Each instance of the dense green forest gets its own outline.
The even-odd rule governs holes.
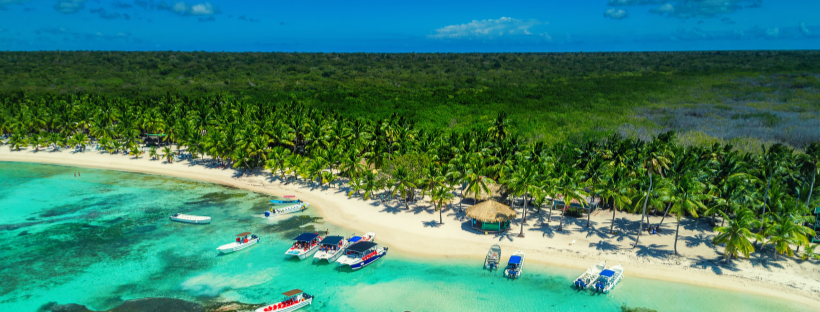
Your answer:
[[[451,128],[462,132],[493,119],[500,112],[506,112],[523,139],[553,143],[568,139],[578,142],[615,133],[646,139],[667,130],[678,130],[684,142],[702,144],[729,142],[744,150],[758,151],[760,143],[782,142],[800,148],[820,138],[816,133],[818,104],[820,51],[663,52],[643,53],[544,53],[406,54],[272,53],[139,52],[53,52],[0,52],[0,96],[6,101],[18,101],[23,96],[33,101],[45,95],[68,101],[79,95],[134,101],[155,101],[159,96],[174,95],[186,101],[217,94],[244,102],[281,104],[295,101],[325,111],[331,111],[347,117],[384,118],[396,113],[424,129]],[[725,119],[739,124],[729,129],[714,129],[688,133],[702,123],[713,125],[724,124]],[[692,119],[696,125],[680,123]],[[749,130],[749,123],[761,126]],[[697,110],[686,108],[697,104]]]
[[[776,255],[816,258],[813,207],[818,206],[816,179],[820,162],[818,52],[757,52],[508,54],[350,54],[126,52],[0,52],[0,133],[7,137],[0,141],[13,151],[70,148],[83,153],[89,145],[101,153],[126,153],[139,158],[147,150],[150,158],[176,161],[174,149],[191,155],[196,165],[231,166],[242,174],[263,168],[278,178],[317,182],[322,185],[348,184],[350,196],[374,197],[378,194],[396,196],[407,207],[416,198],[429,198],[440,212],[458,198],[478,201],[490,197],[493,184],[501,191],[501,201],[523,196],[523,216],[555,205],[552,198],[577,203],[578,209],[561,210],[559,231],[566,215],[582,218],[591,201],[613,210],[622,210],[645,215],[636,231],[639,238],[653,214],[661,218],[649,226],[659,228],[667,218],[708,217],[718,233],[713,242],[724,247],[726,260],[773,247]]]

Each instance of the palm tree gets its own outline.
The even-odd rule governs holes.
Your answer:
[[[557,184],[557,192],[564,196],[565,207],[562,210],[561,220],[559,224],[558,231],[562,231],[563,222],[566,210],[567,210],[573,200],[577,201],[582,207],[588,204],[585,197],[585,190],[581,182],[582,180],[583,170],[577,169],[574,166],[566,165],[561,170],[561,175],[558,179]]]
[[[129,153],[131,155],[135,157],[133,158],[139,158],[143,153],[141,149],[137,145],[133,145],[130,150]]]
[[[156,146],[152,146],[149,150],[149,155],[151,158],[152,159],[159,159],[159,156],[158,151]]]
[[[39,152],[40,147],[45,147],[47,144],[47,138],[43,135],[39,134],[35,134],[31,136],[29,140],[29,144],[35,149],[35,152]]]
[[[606,202],[612,202],[612,217],[610,229],[610,234],[614,234],[614,228],[615,218],[618,207],[624,207],[632,204],[631,195],[633,189],[632,186],[639,181],[635,180],[628,180],[625,175],[627,170],[624,168],[613,168],[608,171],[604,179],[604,183],[601,187],[599,194]]]
[[[19,151],[21,147],[24,147],[28,145],[26,137],[20,134],[16,133],[13,133],[8,142],[10,150],[14,150]]]
[[[173,151],[172,150],[169,146],[165,146],[162,151],[163,151],[163,154],[162,159],[165,159],[167,163],[172,163],[174,159]]]
[[[812,142],[806,149],[806,152],[799,157],[800,165],[803,172],[811,173],[811,182],[808,195],[806,199],[806,207],[809,207],[809,203],[811,202],[812,192],[814,188],[817,173],[820,171],[820,166],[818,166],[820,163],[820,143],[816,142]]]
[[[771,182],[774,175],[776,175],[785,169],[783,166],[783,162],[786,152],[791,153],[784,145],[777,143],[766,149],[765,145],[761,146],[763,153],[759,161],[760,166],[759,171],[762,177],[766,179],[767,183],[763,198],[763,206],[761,216],[761,220],[759,232],[763,230],[763,227],[766,223],[765,219],[769,196],[769,192],[771,187]]]
[[[638,233],[634,247],[638,246],[640,237],[643,230],[643,222],[646,215],[646,210],[649,200],[649,196],[652,190],[653,174],[663,175],[663,169],[667,169],[670,162],[669,158],[675,156],[663,146],[659,144],[653,144],[659,146],[649,147],[649,148],[643,158],[643,167],[647,172],[649,179],[649,186],[643,204],[642,217]]]
[[[727,262],[733,257],[737,258],[740,253],[748,259],[751,252],[755,251],[751,239],[762,240],[762,235],[752,232],[750,228],[759,226],[760,220],[755,219],[755,214],[749,209],[743,208],[736,213],[735,219],[729,221],[729,226],[719,226],[714,228],[714,231],[721,233],[713,238],[712,243],[715,245],[725,244],[724,253],[724,257]]]
[[[702,203],[710,198],[705,192],[707,186],[695,179],[681,179],[678,185],[674,187],[674,201],[671,208],[676,217],[677,221],[674,248],[675,253],[677,256],[677,243],[679,235],[679,230],[682,218],[685,213],[688,213],[694,217],[698,218],[697,210],[702,209],[706,209],[706,206]]]
[[[436,211],[440,211],[440,224],[443,224],[443,218],[442,216],[443,206],[449,204],[452,200],[454,196],[450,191],[450,189],[445,186],[439,186],[434,189],[431,193],[431,197],[432,201],[436,204]]]
[[[393,197],[398,192],[405,203],[405,207],[409,210],[409,205],[408,201],[411,194],[416,187],[412,180],[409,170],[403,166],[399,166],[394,169],[392,175],[393,179],[396,183],[391,194]]]
[[[767,228],[763,235],[769,239],[762,245],[773,244],[775,248],[775,260],[778,260],[779,255],[785,254],[790,257],[794,257],[794,252],[791,248],[791,245],[800,246],[809,244],[809,240],[804,233],[807,232],[812,236],[816,235],[814,231],[802,225],[795,222],[794,218],[790,217],[782,217],[779,221],[772,224]]]
[[[807,260],[812,258],[816,259],[820,259],[820,254],[816,253],[816,250],[819,245],[820,247],[820,243],[813,244],[809,243],[810,244],[806,244],[806,247],[801,257],[802,260]]]

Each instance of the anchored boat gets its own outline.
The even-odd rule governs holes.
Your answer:
[[[510,279],[514,279],[519,278],[523,271],[524,259],[524,251],[519,250],[513,254],[510,258],[507,266],[504,272],[504,276]]]
[[[574,286],[579,289],[586,289],[594,283],[600,276],[600,272],[606,268],[606,262],[604,261],[595,265],[594,265],[589,268],[580,276],[574,281]]]
[[[266,217],[272,214],[275,215],[280,214],[284,214],[300,212],[306,210],[309,205],[309,203],[305,202],[299,202],[299,203],[285,207],[281,208],[271,208],[270,212],[265,212]]]
[[[217,250],[224,254],[230,253],[247,248],[256,244],[259,242],[260,238],[254,234],[250,232],[244,232],[236,235],[237,237],[235,242],[223,245],[217,248]]]
[[[311,254],[315,253],[319,248],[319,241],[323,240],[319,234],[315,233],[303,233],[293,239],[295,241],[293,245],[289,250],[285,252],[285,255],[293,257],[297,257],[298,259],[303,260]]]
[[[295,203],[299,203],[302,201],[298,199],[287,199],[285,200],[270,200],[271,203],[276,204],[280,204]]]
[[[353,270],[358,270],[372,263],[387,254],[388,248],[386,247],[379,247],[377,243],[370,241],[362,241],[351,245],[345,250],[345,254],[336,261],[342,266],[348,265]]]
[[[280,312],[287,312],[296,310],[308,305],[312,304],[312,300],[314,299],[314,296],[307,294],[302,291],[298,289],[295,289],[281,294],[285,296],[283,301],[256,309],[255,312],[269,312],[273,311]]]
[[[201,224],[205,224],[210,223],[212,217],[204,216],[199,216],[183,214],[178,214],[178,213],[170,216],[170,220],[180,222],[186,223]]]
[[[489,270],[498,269],[500,262],[501,252],[501,248],[498,244],[494,244],[489,250],[485,259],[484,268]]]
[[[620,281],[623,277],[623,268],[621,264],[611,267],[600,272],[599,276],[594,286],[597,292],[607,293],[611,291]]]
[[[369,232],[365,234],[362,236],[353,236],[349,239],[348,240],[350,244],[356,243],[361,241],[362,242],[373,241],[375,237],[376,233],[375,231],[373,232]]]
[[[319,243],[319,247],[318,251],[314,254],[314,261],[319,260],[325,260],[328,262],[333,262],[344,253],[345,248],[350,244],[343,236],[327,236]]]

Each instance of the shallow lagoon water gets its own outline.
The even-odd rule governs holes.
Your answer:
[[[347,236],[353,233],[318,220],[263,218],[261,213],[270,208],[270,196],[208,183],[159,176],[49,165],[0,162],[0,264],[0,311],[35,311],[48,302],[81,304],[96,310],[111,309],[129,299],[149,297],[167,297],[199,302],[206,300],[231,300],[252,303],[272,302],[284,291],[299,288],[318,297],[307,311],[498,311],[515,307],[522,311],[618,311],[621,304],[670,311],[809,311],[807,307],[783,300],[690,285],[629,277],[629,267],[625,279],[611,294],[603,295],[575,291],[568,285],[581,271],[531,264],[526,265],[524,277],[509,282],[498,272],[483,271],[479,262],[466,260],[408,258],[393,253],[358,272],[338,271],[337,266],[285,259],[283,254],[290,244],[289,237],[301,229],[320,229]],[[260,244],[236,253],[220,256],[215,249],[243,231],[251,231],[263,237]],[[176,212],[213,216],[210,225],[194,225],[170,222],[167,216]],[[508,257],[512,250],[504,250],[504,256]]]

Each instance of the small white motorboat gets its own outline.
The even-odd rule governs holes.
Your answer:
[[[280,208],[271,208],[270,212],[265,212],[265,216],[286,214],[299,212],[303,211],[307,209],[310,203],[304,202],[299,202],[299,203],[292,205]]]
[[[279,312],[286,312],[293,311],[312,304],[312,300],[314,299],[314,296],[307,294],[302,291],[298,289],[295,289],[284,293],[283,294],[285,297],[283,301],[262,307],[255,310],[255,312],[270,312],[274,311]]]
[[[523,268],[525,256],[523,250],[519,250],[513,254],[510,258],[507,266],[504,272],[504,276],[510,279],[515,279],[520,277],[523,271]]]
[[[485,258],[484,268],[491,271],[498,268],[500,264],[501,254],[501,248],[497,243],[489,249],[486,257]]]
[[[254,234],[250,232],[244,232],[236,235],[236,242],[229,243],[221,246],[216,249],[224,254],[230,253],[247,248],[256,244],[259,242],[260,238]]]
[[[369,232],[365,234],[362,236],[357,236],[355,235],[348,239],[349,243],[352,244],[356,243],[362,241],[360,242],[374,241],[376,233],[375,231],[373,232]]]
[[[386,247],[379,247],[377,243],[370,241],[361,241],[351,245],[345,249],[345,253],[337,261],[341,267],[347,265],[353,270],[358,270],[370,264],[386,255],[388,248]]]
[[[211,217],[205,216],[198,216],[192,215],[182,214],[176,213],[178,214],[171,215],[170,218],[173,221],[181,222],[185,223],[202,224],[207,224],[211,222]]]
[[[592,266],[589,268],[580,276],[574,281],[574,286],[579,289],[586,289],[590,286],[599,278],[600,272],[606,268],[606,262],[602,260],[602,262]]]
[[[344,253],[345,248],[350,244],[343,236],[327,236],[319,243],[319,247],[318,251],[314,254],[314,261],[319,260],[319,261],[324,260],[328,262],[333,262]]]
[[[607,293],[611,291],[620,281],[623,277],[623,267],[619,264],[608,269],[602,270],[599,274],[599,276],[594,286],[595,291],[603,293]]]
[[[300,260],[303,260],[315,252],[319,249],[319,242],[323,238],[317,233],[303,233],[293,239],[295,242],[289,250],[285,252],[285,255],[292,257],[296,257]]]

